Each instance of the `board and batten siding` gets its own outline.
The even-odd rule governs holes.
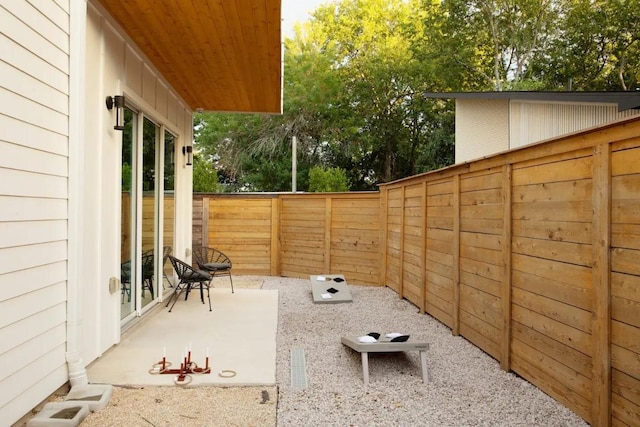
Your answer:
[[[527,102],[512,100],[509,107],[510,127],[510,148],[516,148],[559,136],[598,126],[607,123],[639,115],[638,110],[631,109],[619,112],[617,106],[613,104]]]
[[[531,101],[496,99],[456,99],[455,163],[461,163],[479,159],[506,151],[596,127],[601,125],[640,115],[639,110],[618,111],[617,104],[578,103],[543,101]]]
[[[129,195],[121,192],[122,132],[113,129],[115,113],[105,108],[105,96],[123,94],[128,106],[175,135],[175,194],[166,193],[163,208],[165,224],[163,246],[172,246],[172,255],[186,259],[191,240],[191,228],[174,226],[191,222],[191,166],[185,166],[181,148],[192,141],[192,112],[137,47],[95,0],[87,4],[86,23],[86,69],[84,98],[85,108],[84,149],[81,204],[83,223],[80,262],[83,267],[82,280],[92,290],[83,292],[80,304],[82,310],[81,357],[87,365],[120,340],[120,292],[110,293],[108,284],[110,277],[119,278],[123,252],[121,238],[122,227],[128,227],[132,218],[123,218],[122,206],[128,206]],[[140,244],[147,248],[154,236],[148,228],[139,233]],[[155,206],[146,192],[138,201],[143,206]],[[134,213],[135,224],[142,224],[142,211]]]
[[[0,7],[0,145],[0,422],[12,424],[67,381],[67,369],[65,356],[66,341],[68,198],[70,12],[67,1],[1,1]]]

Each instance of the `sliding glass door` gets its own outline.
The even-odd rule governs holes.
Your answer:
[[[137,114],[128,108],[124,109],[124,127],[122,139],[121,184],[121,289],[121,319],[128,319],[135,317],[137,293],[135,274],[136,268],[134,255],[136,251],[136,200],[134,188],[135,179],[136,143]]]
[[[162,299],[163,294],[172,290],[171,273],[167,268],[169,254],[173,247],[174,208],[173,197],[175,136],[142,113],[130,108],[125,108],[125,125],[122,142],[122,192],[121,229],[121,321],[125,324],[140,315]]]

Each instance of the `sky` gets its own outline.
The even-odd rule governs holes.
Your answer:
[[[281,16],[283,21],[282,24],[282,29],[283,37],[293,37],[293,27],[296,22],[303,22],[307,21],[309,17],[309,13],[315,10],[321,5],[330,1],[331,0],[282,0]]]

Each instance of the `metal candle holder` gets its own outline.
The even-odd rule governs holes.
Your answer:
[[[190,374],[211,374],[211,369],[209,365],[209,360],[208,351],[205,360],[205,367],[199,367],[196,362],[191,360],[191,351],[189,350],[181,361],[180,368],[169,368],[173,364],[166,360],[166,355],[163,355],[162,359],[158,362],[154,363],[149,371],[152,374],[172,374],[177,376],[174,379],[174,384],[183,385],[189,384],[192,380]]]

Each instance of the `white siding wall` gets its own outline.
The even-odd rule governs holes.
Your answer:
[[[509,105],[507,100],[487,100],[457,99],[456,104],[455,147],[455,162],[459,163],[483,157],[489,154],[507,150],[509,146]]]
[[[69,40],[70,22],[68,1],[27,1],[1,0],[0,5],[0,255],[0,423],[9,426],[67,381],[67,369],[65,365],[68,213],[69,85]]]
[[[113,129],[114,115],[105,108],[105,96],[123,93],[147,114],[177,135],[176,190],[176,224],[191,224],[191,170],[185,167],[181,155],[181,147],[192,142],[192,113],[156,71],[123,34],[90,0],[85,16],[85,0],[0,0],[0,167],[0,425],[12,425],[69,380],[65,352],[76,352],[87,365],[120,340],[120,290],[111,295],[108,288],[109,278],[120,276],[120,183],[121,133]],[[183,255],[191,240],[191,227],[178,227],[176,234],[176,253]],[[86,40],[86,62],[81,48]]]
[[[513,100],[510,105],[510,148],[515,148],[601,125],[640,114],[637,110],[629,110],[618,112],[617,105],[609,104],[546,103],[540,102],[526,102]]]

